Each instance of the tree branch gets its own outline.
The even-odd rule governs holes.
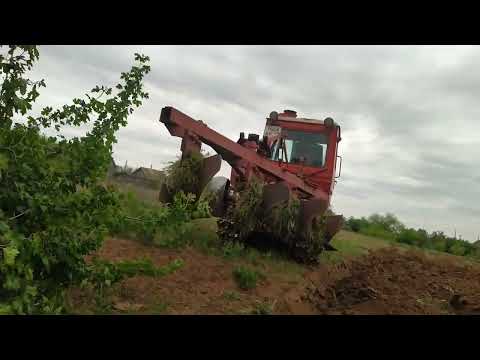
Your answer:
[[[142,222],[146,223],[151,222],[159,222],[163,220],[159,219],[144,219],[138,218],[127,216],[123,217],[128,220],[130,220]]]
[[[9,218],[8,220],[10,221],[20,217],[24,215],[30,211],[28,210],[27,210],[23,212],[14,216]]]

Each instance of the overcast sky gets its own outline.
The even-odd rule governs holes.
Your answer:
[[[130,69],[135,51],[150,56],[152,70],[145,80],[150,99],[130,117],[128,126],[120,131],[119,140],[114,149],[114,159],[120,164],[161,168],[179,154],[180,139],[171,137],[164,126],[158,121],[162,106],[173,106],[197,119],[202,119],[211,127],[236,141],[240,131],[262,133],[266,116],[273,110],[294,109],[301,117],[318,118],[333,117],[342,127],[342,139],[339,152],[343,157],[342,175],[333,195],[333,210],[346,216],[366,216],[374,212],[392,212],[409,226],[443,231],[453,236],[454,227],[463,238],[475,241],[480,231],[477,221],[480,214],[480,170],[477,165],[479,156],[480,108],[477,104],[480,96],[480,47],[474,46],[40,46],[40,59],[33,74],[34,78],[45,78],[47,85],[38,101],[43,105],[61,105],[99,85],[113,86],[117,82],[121,72]],[[228,176],[228,168],[224,165],[221,174]]]

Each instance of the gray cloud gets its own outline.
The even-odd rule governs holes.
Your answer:
[[[394,212],[408,225],[443,230],[452,235],[454,227],[466,238],[475,240],[480,229],[477,225],[480,174],[477,164],[480,153],[476,134],[480,129],[480,109],[476,105],[480,92],[480,73],[477,69],[480,58],[480,48],[475,46],[40,46],[41,57],[33,76],[47,79],[47,86],[39,100],[43,104],[59,105],[86,92],[96,85],[114,85],[122,72],[130,69],[135,51],[151,56],[152,71],[145,80],[151,98],[130,118],[128,127],[119,131],[119,143],[115,147],[115,158],[120,164],[128,160],[129,165],[160,167],[179,154],[180,140],[171,137],[158,119],[162,106],[172,105],[198,119],[202,119],[218,131],[233,139],[242,131],[259,133],[263,129],[265,117],[270,111],[292,108],[304,116],[321,118],[332,116],[342,125],[343,139],[339,147],[344,159],[342,177],[338,182],[333,201],[335,210],[346,215],[362,216],[374,212]],[[221,174],[228,175],[229,169],[224,167]]]

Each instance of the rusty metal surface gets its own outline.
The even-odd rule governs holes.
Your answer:
[[[173,199],[173,197],[171,193],[169,192],[168,188],[165,183],[162,183],[161,188],[159,194],[159,201],[163,203],[171,203]]]
[[[199,189],[197,189],[197,200],[209,182],[215,174],[217,174],[221,167],[221,163],[222,159],[220,155],[215,155],[210,157],[203,159],[202,168],[199,175]]]
[[[341,229],[343,221],[343,217],[340,215],[334,215],[332,216],[328,216],[326,219],[326,235],[328,240],[331,240],[336,233]]]
[[[298,228],[299,232],[304,236],[309,237],[312,227],[312,222],[316,216],[324,214],[327,209],[329,205],[327,201],[322,199],[314,198],[309,200],[303,200],[300,202],[300,206],[298,222]]]
[[[181,147],[182,155],[182,159],[186,157],[191,155],[193,153],[199,153],[201,149],[201,142],[196,134],[186,131],[183,136],[182,139]]]
[[[263,207],[264,211],[268,213],[274,206],[279,204],[283,202],[288,202],[290,198],[290,190],[285,182],[279,182],[274,184],[268,184],[263,187]]]
[[[298,189],[313,197],[329,202],[330,195],[321,189],[315,188],[307,184],[295,174],[288,172],[276,165],[269,160],[259,155],[255,152],[240,145],[206,126],[206,125],[171,107],[163,107],[160,120],[165,125],[172,135],[182,137],[187,129],[188,130],[195,133],[202,142],[212,147],[222,158],[233,166],[236,166],[235,162],[241,159],[245,160],[265,172],[281,181],[285,181],[289,183],[291,187]]]

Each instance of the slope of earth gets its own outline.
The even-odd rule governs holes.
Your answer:
[[[176,259],[181,259],[184,265],[173,273],[162,277],[137,276],[126,279],[111,287],[99,301],[98,296],[81,289],[72,289],[68,295],[70,312],[80,314],[98,313],[117,314],[454,314],[475,313],[479,311],[480,302],[476,294],[480,294],[480,267],[456,256],[440,255],[393,244],[382,240],[343,231],[336,236],[332,243],[339,251],[322,254],[322,264],[314,268],[298,265],[274,254],[263,254],[254,250],[216,249],[212,244],[215,240],[213,223],[208,220],[199,223],[192,235],[195,239],[191,246],[181,249],[164,249],[132,240],[113,238],[107,240],[97,255],[111,261],[150,259],[156,266],[163,266]],[[249,290],[241,290],[234,279],[233,272],[240,265],[259,272],[263,275],[256,286]]]
[[[419,250],[402,251],[395,248],[384,248],[335,267],[326,282],[324,278],[315,279],[316,274],[310,274],[313,284],[306,289],[305,300],[315,305],[317,311],[321,314],[474,314],[480,314],[480,267],[445,256],[432,257]]]
[[[136,314],[227,314],[270,313],[292,313],[283,299],[292,295],[287,294],[303,281],[303,274],[306,270],[295,264],[277,262],[261,261],[255,257],[231,260],[219,256],[205,254],[191,247],[181,250],[169,250],[157,248],[127,239],[107,239],[98,254],[100,258],[112,261],[149,259],[157,266],[163,266],[176,259],[181,259],[184,265],[173,273],[163,277],[135,276],[124,280],[109,289],[103,309],[98,308],[94,295],[78,288],[71,291],[69,295],[69,308],[78,314],[104,313],[117,314],[123,313]],[[260,272],[265,276],[254,289],[248,290],[240,290],[234,281],[233,270],[239,265],[245,265]],[[299,292],[295,297],[301,297]]]

